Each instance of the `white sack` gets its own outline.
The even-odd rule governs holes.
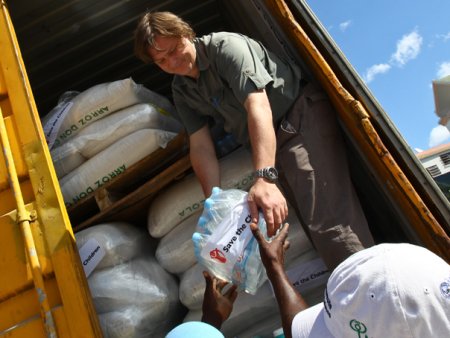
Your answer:
[[[179,224],[162,238],[159,242],[156,251],[155,256],[161,266],[171,273],[178,274],[183,272],[196,263],[196,258],[194,252],[194,245],[192,240],[192,236],[196,228],[201,212],[199,211],[190,216]]]
[[[136,83],[130,78],[107,83],[104,83],[96,85],[80,93],[74,97],[66,94],[60,103],[42,119],[43,128],[50,149],[59,145],[65,142],[75,135],[81,130],[93,122],[104,117],[109,114],[126,107],[142,102],[147,102],[159,107],[168,112],[173,112],[174,108],[168,99]]]
[[[78,248],[82,247],[92,238],[96,240],[105,253],[105,255],[95,269],[101,269],[124,263],[137,256],[141,255],[149,249],[152,245],[153,240],[146,231],[131,224],[123,222],[112,222],[95,225],[75,233],[76,241]]]
[[[178,224],[195,212],[202,209],[205,198],[199,182],[196,177],[192,174],[175,183],[163,191],[154,199],[150,206],[148,213],[148,229],[151,235],[156,238],[160,238],[166,234]],[[242,147],[220,160],[221,184],[222,189],[236,188],[242,190],[248,190],[253,182],[253,171],[252,158],[250,152]]]
[[[206,287],[206,283],[202,272],[206,270],[205,268],[198,263],[197,263],[191,267],[183,273],[180,279],[179,290],[179,298],[182,304],[191,310],[196,310],[201,309],[203,300],[204,292]]]
[[[108,337],[158,337],[157,333],[161,334],[161,328],[167,328],[176,322],[182,312],[182,308],[178,300],[178,287],[175,279],[157,264],[153,257],[146,255],[132,260],[124,264],[101,270],[95,270],[88,280],[89,286],[96,311],[99,315],[101,325],[104,332]]]
[[[163,338],[170,329],[176,325],[177,325],[178,321],[174,321],[172,318],[168,318],[165,323],[159,322],[154,322],[147,320],[151,315],[151,309],[133,306],[129,306],[121,310],[99,314],[98,316],[101,328],[102,328],[104,338]]]
[[[60,184],[65,203],[68,207],[75,204],[80,200],[91,194],[100,187],[115,177],[123,173],[132,165],[161,147],[165,147],[166,145],[176,134],[159,130],[151,129],[142,129],[131,134],[116,142],[84,163],[79,167],[61,179]]]
[[[201,321],[202,316],[203,314],[202,309],[198,309],[194,310],[189,310],[185,317],[184,316],[183,322],[196,321]]]
[[[70,141],[58,147],[51,150],[52,161],[58,178],[61,178],[66,175],[85,162],[88,159],[82,155],[77,146]]]
[[[171,307],[171,303],[178,303],[178,286],[174,277],[167,272],[158,264],[154,258],[149,255],[145,255],[115,266],[105,269],[95,270],[88,279],[89,286],[94,304],[97,312],[102,313],[120,310],[131,305],[137,306],[151,310],[150,319],[157,321],[164,319]]]
[[[181,129],[181,124],[170,116],[162,114],[155,106],[145,103],[140,103],[120,110],[92,123],[81,130],[78,134],[62,145],[51,150],[52,158],[58,177],[62,177],[80,165],[80,158],[85,160],[92,157],[118,140],[138,130],[145,129],[155,129],[179,133]]]

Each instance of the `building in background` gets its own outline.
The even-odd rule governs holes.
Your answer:
[[[421,152],[417,154],[417,156],[426,169],[430,174],[436,182],[439,187],[450,202],[450,143],[445,143],[447,144],[440,145]]]
[[[437,80],[432,81],[434,97],[435,105],[435,111],[440,119],[438,123],[448,128],[450,132],[450,75],[449,75]]]

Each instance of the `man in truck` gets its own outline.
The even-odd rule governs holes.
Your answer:
[[[220,186],[219,165],[210,128],[214,123],[223,125],[225,131],[229,132],[243,145],[251,148],[255,180],[247,195],[253,221],[258,221],[258,210],[262,211],[267,224],[268,236],[273,236],[288,215],[287,199],[289,200],[312,242],[330,270],[355,252],[374,244],[366,219],[351,182],[343,140],[338,127],[335,113],[325,93],[314,84],[303,77],[301,70],[297,65],[268,50],[259,42],[241,34],[225,32],[213,33],[197,38],[191,26],[181,18],[170,12],[146,12],[139,20],[135,33],[135,53],[143,62],[155,64],[166,73],[173,74],[172,92],[178,118],[183,124],[189,136],[190,156],[192,166],[201,184],[205,197],[210,196],[213,186]]]

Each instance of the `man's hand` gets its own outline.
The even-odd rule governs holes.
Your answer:
[[[236,285],[231,285],[227,291],[223,294],[222,293],[223,288],[229,283],[219,279],[214,276],[211,276],[206,270],[203,273],[206,283],[206,288],[205,290],[202,308],[202,321],[206,323],[210,324],[219,329],[224,321],[228,319],[232,311],[234,302],[236,299],[238,294]]]
[[[278,235],[269,242],[267,241],[261,233],[256,223],[251,223],[250,226],[251,230],[259,245],[259,249],[262,262],[265,267],[269,277],[271,273],[277,272],[284,271],[284,262],[285,252],[289,247],[290,243],[287,239],[289,227],[289,223],[285,223],[282,228]]]
[[[263,178],[257,178],[248,193],[248,202],[253,223],[258,223],[258,208],[262,209],[266,223],[268,237],[274,236],[277,230],[287,217],[288,211],[287,203],[283,195],[277,186],[273,183],[266,182]]]

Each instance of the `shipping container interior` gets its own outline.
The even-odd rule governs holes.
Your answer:
[[[19,0],[8,3],[24,61],[40,116],[46,115],[57,103],[60,96],[67,91],[82,91],[101,83],[132,77],[134,81],[170,98],[170,88],[171,76],[163,73],[153,65],[145,65],[133,55],[133,33],[139,16],[146,11],[168,10],[180,15],[193,26],[198,36],[211,32],[224,30],[244,33],[263,42],[272,50],[287,55],[301,65],[307,78],[311,75],[292,45],[264,6],[263,1],[225,1],[211,0],[195,2],[181,1],[114,1],[110,0],[96,1],[62,1],[40,0],[32,2]],[[361,158],[350,137],[347,136],[348,154],[354,183],[373,232],[378,241],[418,241],[406,232],[408,228],[402,215],[384,194],[384,188],[379,185],[370,169],[365,166],[365,160]]]
[[[133,33],[139,16],[147,10],[156,11],[164,10],[171,11],[181,16],[192,25],[199,36],[211,32],[224,30],[244,33],[263,42],[268,48],[293,60],[301,66],[306,77],[312,81],[316,80],[285,33],[265,5],[264,0],[208,0],[196,1],[174,0],[155,1],[133,0],[124,1],[108,0],[16,0],[7,2],[40,116],[45,116],[57,103],[60,96],[67,91],[83,91],[95,85],[131,77],[135,81],[160,94],[171,97],[170,87],[171,77],[152,65],[145,65],[133,55]],[[358,144],[343,124],[342,130],[347,147],[351,176],[369,223],[370,228],[377,242],[409,242],[422,244],[416,233],[411,230],[410,221],[388,193],[389,187],[369,164]],[[116,215],[118,221],[131,221],[139,227],[146,227],[146,205],[141,205],[136,211]],[[71,220],[75,230],[82,221],[74,213]],[[143,175],[142,180],[133,184],[143,184],[148,178]],[[183,174],[191,172],[188,166]]]

